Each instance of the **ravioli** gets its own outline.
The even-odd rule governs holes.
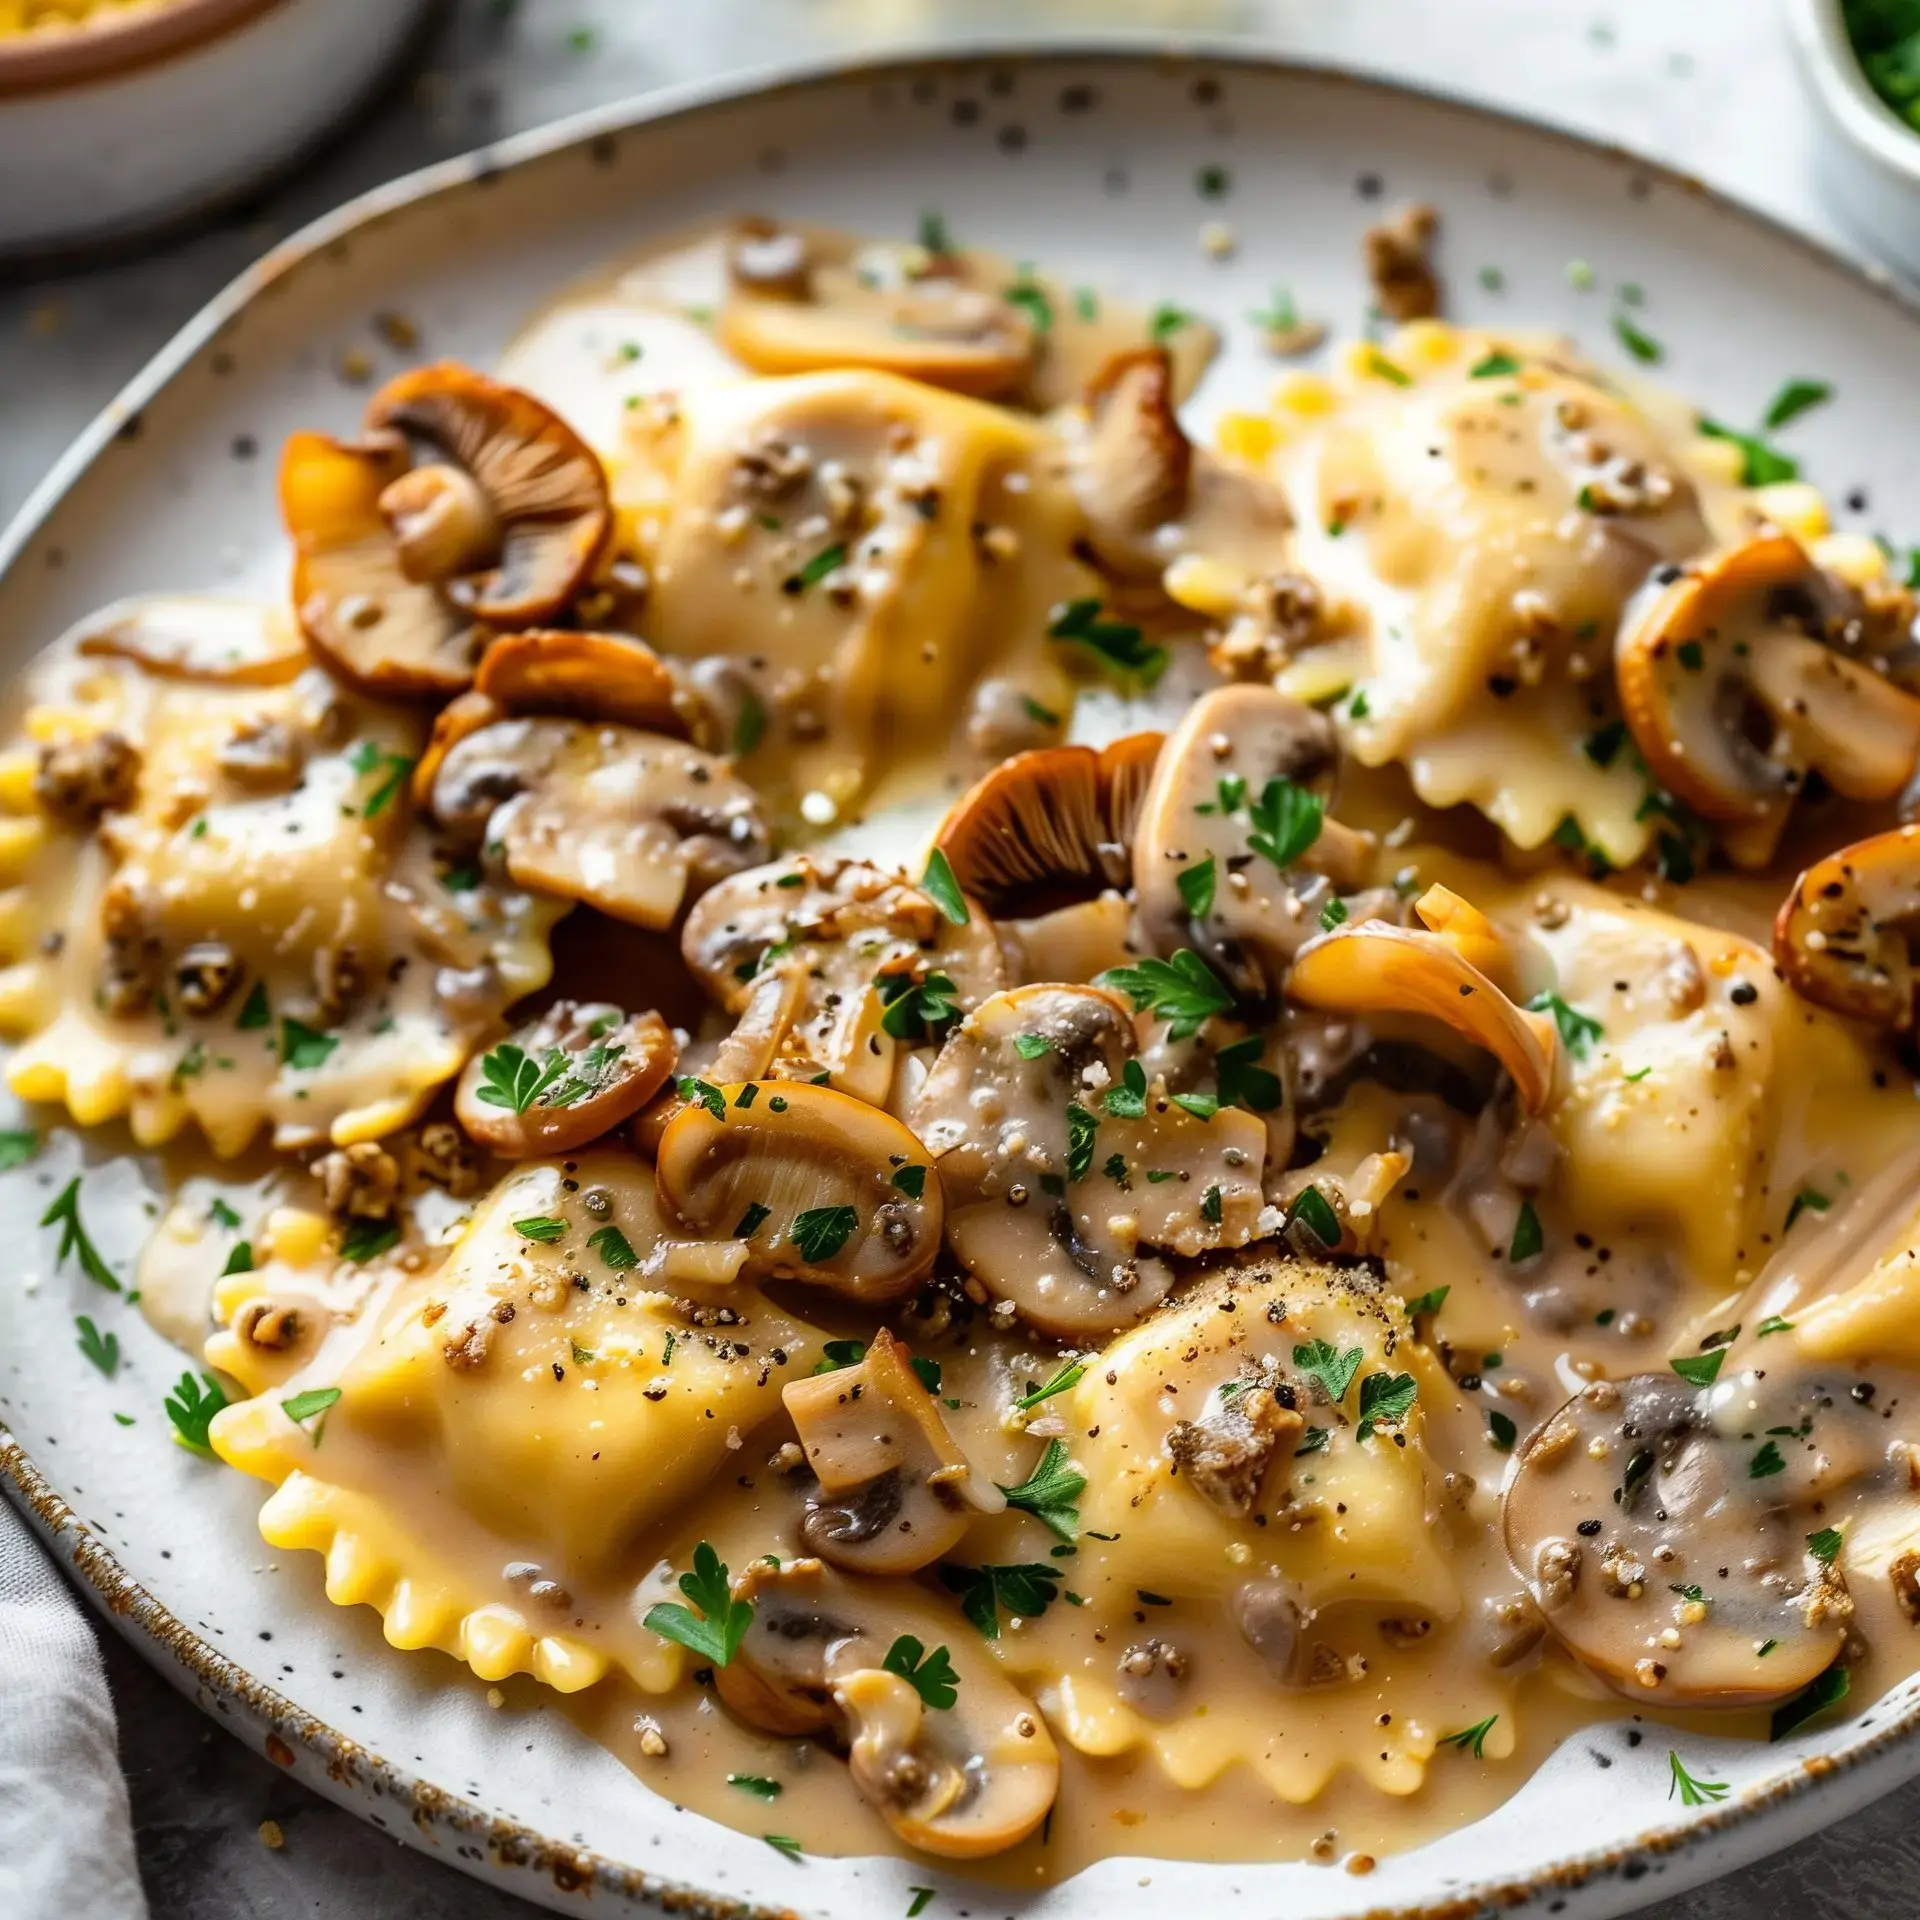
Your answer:
[[[8,1082],[21,1098],[62,1102],[82,1125],[126,1116],[142,1144],[162,1143],[196,1123],[219,1155],[238,1154],[265,1125],[279,1148],[370,1139],[405,1124],[460,1066],[507,1005],[549,977],[546,933],[565,905],[454,872],[414,820],[405,784],[422,737],[413,718],[347,694],[317,668],[265,687],[149,675],[131,661],[71,656],[48,675],[23,724],[27,741],[0,769],[0,802],[13,809],[0,857],[32,884],[13,896],[5,940],[13,965],[0,981],[0,1024],[22,1040]],[[96,821],[49,810],[49,774],[111,749],[132,789]]]
[[[324,1553],[329,1599],[376,1607],[395,1646],[440,1648],[491,1681],[525,1671],[566,1692],[590,1684],[616,1664],[645,1689],[665,1689],[680,1676],[682,1650],[641,1630],[631,1596],[660,1555],[660,1530],[739,1454],[752,1432],[779,1408],[781,1385],[812,1366],[817,1337],[748,1286],[691,1287],[677,1279],[648,1164],[623,1153],[599,1149],[572,1161],[527,1163],[485,1196],[442,1267],[405,1277],[295,1373],[279,1379],[248,1363],[233,1330],[210,1341],[207,1358],[262,1390],[215,1418],[211,1442],[226,1461],[276,1485],[259,1518],[269,1543]],[[289,1416],[289,1400],[338,1388],[321,1426]],[[270,1273],[229,1294],[275,1290]]]

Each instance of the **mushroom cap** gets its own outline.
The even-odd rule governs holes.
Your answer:
[[[1048,747],[1014,754],[991,769],[950,807],[933,838],[965,891],[980,898],[995,916],[1033,915],[1052,911],[1125,883],[1128,867],[1127,848],[1165,736],[1154,731],[1124,736],[1098,751],[1084,746]]]
[[[1012,1302],[1030,1324],[1063,1338],[1097,1337],[1131,1325],[1164,1300],[1175,1278],[1163,1252],[1189,1257],[1251,1239],[1264,1205],[1265,1124],[1254,1114],[1227,1107],[1202,1120],[1150,1086],[1136,1115],[1107,1111],[1107,1094],[1121,1095],[1135,1051],[1134,1020],[1123,999],[1091,986],[1040,983],[992,995],[950,1036],[907,1111],[910,1123],[936,1157],[949,1207],[946,1239],[954,1255],[998,1297]]]
[[[414,807],[424,813],[431,813],[433,788],[447,753],[464,738],[507,716],[494,701],[471,689],[457,695],[436,713],[427,744],[410,776],[410,792]]]
[[[294,545],[292,603],[306,638],[336,672],[370,693],[392,696],[446,696],[467,687],[489,631],[430,584],[409,580],[379,503],[386,489],[406,471],[405,444],[395,437],[354,445],[312,432],[295,432],[285,441],[278,478],[282,516]]]
[[[556,714],[585,720],[606,721],[682,738],[688,733],[680,689],[666,666],[646,643],[625,635],[546,629],[532,629],[494,639],[482,656],[473,687],[509,714]]]
[[[1528,1112],[1540,1112],[1553,1094],[1559,1038],[1551,1018],[1517,1005],[1444,934],[1372,922],[1337,928],[1306,943],[1296,955],[1286,981],[1287,997],[1301,1004],[1347,1013],[1406,1013],[1437,1018],[1467,1040],[1492,1052],[1513,1078],[1518,1095]]]
[[[769,837],[754,790],[732,774],[730,762],[673,739],[623,726],[533,717],[493,721],[455,741],[440,757],[428,795],[432,813],[447,832],[502,859],[516,884],[589,903],[615,918],[648,928],[670,925],[686,895],[766,858]]]
[[[1274,993],[1300,945],[1318,924],[1319,908],[1337,889],[1364,885],[1371,844],[1325,817],[1313,842],[1284,874],[1250,850],[1248,805],[1260,801],[1274,779],[1312,790],[1324,800],[1337,762],[1337,738],[1328,717],[1266,685],[1241,682],[1216,689],[1195,702],[1166,742],[1141,805],[1132,844],[1132,869],[1141,934],[1154,951],[1167,955],[1190,945],[1237,994],[1254,999]],[[1180,876],[1212,860],[1215,881],[1207,914],[1193,915]],[[1241,807],[1223,807],[1222,786],[1243,782]]]
[[[500,626],[530,624],[557,614],[592,573],[613,527],[606,478],[597,457],[560,417],[533,396],[455,363],[444,362],[403,373],[373,397],[365,420],[370,433],[399,433],[469,476],[484,496],[498,525],[498,558],[458,579],[457,598],[474,616]]]
[[[1024,383],[1034,364],[1038,336],[1033,320],[1013,303],[968,282],[951,259],[933,259],[921,277],[890,280],[862,273],[853,240],[816,229],[803,230],[750,216],[735,223],[728,244],[728,291],[716,324],[720,344],[757,374],[782,375],[845,367],[870,367],[982,399],[1007,394]]]
[[[662,1204],[701,1238],[745,1241],[749,1274],[801,1280],[870,1304],[897,1298],[924,1277],[938,1252],[944,1220],[943,1188],[919,1139],[891,1115],[831,1087],[773,1080],[720,1087],[723,1118],[702,1102],[691,1102],[669,1121],[660,1137],[655,1173]]]
[[[1001,1512],[1006,1501],[990,1478],[976,1471],[952,1437],[937,1403],[912,1368],[909,1351],[882,1327],[858,1364],[790,1381],[782,1397],[819,1488],[810,1495],[801,1534],[811,1552],[848,1572],[900,1576],[930,1565],[957,1546],[974,1512]]]
[[[126,659],[156,678],[186,680],[229,686],[276,686],[291,681],[312,662],[301,633],[280,609],[203,595],[147,595],[118,602],[87,619],[77,647],[82,656]]]
[[[736,1586],[736,1596],[753,1601],[755,1616],[733,1660],[714,1674],[723,1703],[751,1724],[782,1735],[831,1730],[846,1744],[853,1780],[899,1838],[925,1852],[951,1858],[982,1858],[1014,1846],[1040,1826],[1053,1803],[1059,1784],[1058,1753],[1036,1707],[1007,1678],[978,1636],[909,1583],[862,1583],[833,1572],[814,1559],[773,1567],[757,1562]],[[909,1683],[882,1665],[895,1642],[908,1635],[925,1648],[945,1646],[958,1680],[952,1707],[929,1709]]]
[[[1885,800],[1901,791],[1920,756],[1920,701],[1865,662],[1845,656],[1805,631],[1805,610],[1832,586],[1795,540],[1767,532],[1654,576],[1629,609],[1616,646],[1616,675],[1623,714],[1654,779],[1708,820],[1759,825],[1769,831],[1754,846],[1763,850],[1777,834],[1809,768],[1850,799]]]
[[[1806,1516],[1793,1513],[1784,1477],[1754,1479],[1748,1465],[1758,1443],[1746,1435],[1751,1416],[1745,1406],[1716,1415],[1716,1390],[1696,1388],[1674,1374],[1644,1374],[1586,1387],[1525,1442],[1505,1499],[1506,1547],[1556,1637],[1583,1664],[1630,1699],[1669,1706],[1755,1706],[1792,1696],[1828,1667],[1842,1650],[1852,1610],[1842,1580],[1805,1551]]]
[[[1800,874],[1779,910],[1773,929],[1773,956],[1787,982],[1807,1000],[1891,1031],[1904,1032],[1913,1028],[1920,985],[1913,946],[1914,929],[1920,924],[1920,826],[1908,825],[1866,838],[1836,851]]]
[[[470,1137],[496,1154],[513,1159],[572,1152],[616,1128],[655,1096],[675,1067],[678,1049],[671,1029],[656,1011],[631,1016],[615,1005],[560,1000],[532,1022],[515,1030],[507,1040],[544,1069],[562,1055],[564,1068],[522,1112],[485,1096],[487,1084],[483,1057],[470,1059],[455,1089],[455,1115]]]

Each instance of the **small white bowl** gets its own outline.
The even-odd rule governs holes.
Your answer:
[[[1816,166],[1822,192],[1836,220],[1880,261],[1911,279],[1920,282],[1920,132],[1903,122],[1880,100],[1865,77],[1847,35],[1839,0],[1787,0],[1788,17],[1817,128]]]
[[[225,202],[293,161],[370,92],[400,53],[431,0],[168,0],[168,4],[106,11],[77,25],[0,40],[0,260],[61,255],[151,231]]]

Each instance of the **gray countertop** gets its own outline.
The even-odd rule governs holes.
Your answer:
[[[328,152],[207,230],[142,259],[0,290],[0,517],[14,510],[76,431],[209,295],[294,226],[378,180],[585,106],[682,80],[802,55],[1158,24],[1279,46],[1539,113],[1667,160],[1823,237],[1832,237],[1808,168],[1809,131],[1777,17],[1759,0],[1234,0],[533,0],[457,0],[407,71]],[[157,1920],[311,1916],[318,1920],[509,1920],[532,1910],[382,1836],[315,1796],[214,1727],[116,1639],[106,1647],[147,1885]],[[1659,1920],[1912,1920],[1920,1904],[1920,1783],[1777,1857],[1651,1912]]]

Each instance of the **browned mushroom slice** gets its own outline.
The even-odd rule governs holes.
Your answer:
[[[660,1137],[656,1173],[662,1203],[700,1238],[744,1241],[747,1273],[805,1281],[868,1303],[894,1299],[924,1276],[938,1253],[944,1217],[943,1191],[921,1142],[896,1119],[831,1087],[774,1081],[709,1088],[671,1120]]]
[[[1134,1024],[1124,1002],[1098,988],[1063,984],[1016,988],[989,998],[948,1040],[909,1109],[909,1121],[934,1156],[949,1201],[948,1244],[965,1267],[1035,1326],[1064,1338],[1096,1337],[1134,1323],[1165,1299],[1174,1279],[1164,1253],[1188,1256],[1247,1243],[1263,1208],[1264,1124],[1252,1113],[1224,1108],[1204,1120],[1147,1084],[1134,1058]]]
[[[1909,825],[1864,839],[1833,853],[1801,874],[1778,912],[1773,933],[1773,953],[1783,975],[1796,992],[1818,1004],[1898,1033],[1913,1027],[1920,976],[1916,971],[1914,941],[1920,934],[1920,826]]]
[[[570,1152],[614,1129],[653,1098],[673,1071],[678,1051],[670,1028],[656,1011],[630,1016],[615,1005],[562,1000],[486,1055],[470,1060],[457,1085],[454,1111],[470,1138],[508,1159]]]
[[[301,635],[282,611],[251,602],[222,600],[211,596],[153,595],[117,603],[87,620],[77,646],[83,656],[127,659],[157,678],[194,680],[223,685],[278,686],[295,678],[312,660]]]
[[[1564,1406],[1526,1442],[1504,1504],[1507,1548],[1555,1635],[1577,1659],[1629,1698],[1666,1705],[1749,1707],[1789,1697],[1827,1668],[1842,1650],[1852,1609],[1843,1580],[1806,1549],[1808,1526],[1789,1473],[1770,1464],[1756,1477],[1754,1462],[1769,1445],[1777,1462],[1782,1446],[1749,1433],[1751,1414],[1745,1404],[1716,1415],[1715,1397],[1670,1373],[1592,1384]]]
[[[871,367],[983,399],[1005,394],[1024,383],[1034,363],[1037,335],[1032,317],[1000,296],[968,283],[948,257],[930,256],[918,274],[864,271],[858,244],[842,237],[750,217],[735,224],[728,246],[729,287],[716,327],[721,345],[757,373],[791,374],[843,367]]]
[[[1127,848],[1164,736],[1148,732],[1127,736],[1098,751],[1082,746],[1045,747],[1014,755],[991,770],[952,805],[936,833],[935,844],[946,855],[961,886],[997,916],[1042,914],[1125,884],[1128,872]]]
[[[1059,1788],[1059,1756],[1035,1706],[1009,1681],[980,1638],[906,1582],[865,1583],[833,1573],[815,1559],[776,1566],[756,1563],[735,1588],[756,1610],[737,1655],[714,1675],[723,1702],[749,1724],[784,1735],[831,1731],[847,1749],[852,1779],[901,1840],[925,1852],[949,1858],[979,1858],[1007,1850],[1032,1833],[1046,1817]],[[957,1679],[951,1705],[934,1708],[883,1662],[901,1638],[946,1649]]]
[[[1764,859],[1809,771],[1849,799],[1889,800],[1908,782],[1920,757],[1920,699],[1900,689],[1870,662],[1850,657],[1824,642],[1823,604],[1841,591],[1791,538],[1767,533],[1656,576],[1627,614],[1615,652],[1622,712],[1654,779],[1709,820],[1750,825],[1758,834],[1729,848],[1740,858]]]
[[[1558,1036],[1551,1017],[1517,1005],[1442,934],[1372,922],[1338,928],[1301,947],[1286,978],[1286,995],[1300,1004],[1354,1014],[1404,1013],[1435,1018],[1469,1041],[1492,1052],[1512,1077],[1523,1105],[1532,1113],[1544,1107],[1552,1093],[1558,1057]]]
[[[681,742],[618,725],[589,725],[559,718],[501,720],[459,739],[443,756],[430,792],[431,811],[446,831],[503,863],[517,884],[589,903],[611,916],[640,926],[663,927],[671,922],[688,894],[766,858],[769,837],[754,791],[731,773],[730,763]]]
[[[1174,412],[1178,383],[1166,348],[1150,345],[1117,355],[1102,368],[1086,391],[1086,430],[1073,445],[1071,471],[1085,519],[1087,544],[1105,570],[1127,580],[1155,580],[1182,554],[1199,553],[1252,574],[1276,572],[1285,557],[1293,522],[1284,494],[1270,482],[1191,445]]]
[[[475,679],[475,691],[494,700],[503,711],[513,714],[556,714],[586,720],[601,720],[681,737],[689,731],[682,705],[684,698],[671,674],[649,646],[626,635],[534,629],[494,640],[482,658]]]
[[[443,364],[404,374],[375,396],[367,412],[368,439],[354,446],[309,432],[289,436],[280,470],[280,506],[295,547],[293,603],[306,636],[342,674],[373,691],[408,695],[453,693],[467,685],[493,628],[551,618],[569,602],[597,563],[611,527],[605,478],[596,458],[559,418],[532,397],[457,365]]]
[[[462,740],[506,716],[496,702],[471,689],[456,696],[436,714],[426,747],[414,768],[410,781],[411,799],[418,810],[431,813],[434,784],[447,754]]]
[[[810,1496],[801,1534],[809,1549],[842,1570],[871,1575],[907,1574],[933,1563],[958,1544],[973,1514],[1002,1511],[1005,1499],[991,1480],[977,1472],[954,1441],[938,1406],[910,1364],[911,1357],[886,1329],[880,1329],[857,1365],[796,1380],[783,1388],[783,1399],[818,1487]]]
[[[1372,841],[1324,815],[1325,797],[1338,756],[1334,730],[1325,716],[1265,685],[1237,684],[1216,689],[1195,703],[1164,745],[1132,842],[1132,869],[1142,935],[1162,956],[1190,946],[1243,998],[1262,998],[1276,990],[1297,949],[1318,929],[1322,908],[1338,894],[1364,888],[1372,862]],[[1354,917],[1386,907],[1390,894],[1356,902]]]
[[[409,578],[443,583],[456,603],[490,624],[519,626],[554,616],[574,596],[601,556],[612,525],[605,475],[596,456],[555,413],[531,396],[457,364],[444,362],[403,374],[374,396],[366,416],[370,432],[399,432],[423,455],[381,503]]]

